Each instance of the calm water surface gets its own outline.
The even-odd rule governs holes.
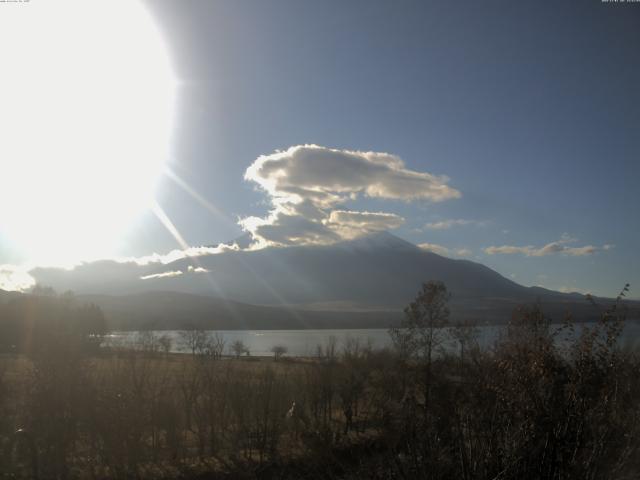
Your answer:
[[[223,337],[226,343],[226,353],[230,354],[229,346],[236,340],[241,340],[249,350],[251,355],[258,356],[270,356],[272,348],[277,345],[285,346],[290,356],[314,356],[318,345],[328,345],[332,340],[336,342],[339,351],[348,339],[358,340],[362,346],[370,343],[372,347],[377,349],[391,346],[391,341],[387,329],[323,329],[321,330],[220,330],[215,332]],[[620,342],[624,347],[640,347],[640,321],[634,320],[626,323]],[[139,339],[140,332],[129,331],[125,332],[113,332],[105,341],[106,345],[129,347],[134,347]],[[490,346],[498,337],[503,330],[505,326],[480,326],[479,330],[478,343],[484,347]],[[189,351],[183,344],[180,331],[153,331],[156,336],[168,335],[171,340],[171,351],[177,353]],[[577,324],[576,333],[580,331],[581,326]],[[554,324],[553,329],[560,326]],[[451,343],[448,348],[454,348]]]

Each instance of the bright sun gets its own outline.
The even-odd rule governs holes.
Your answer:
[[[158,31],[143,6],[133,1],[43,0],[24,3],[5,3],[0,14],[0,194],[0,242],[9,242],[30,261],[59,264],[92,259],[113,254],[127,229],[138,214],[149,206],[168,152],[175,84],[168,56]]]

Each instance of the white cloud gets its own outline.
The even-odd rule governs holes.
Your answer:
[[[582,289],[577,287],[573,287],[561,286],[561,287],[557,289],[559,291],[563,293],[579,293],[584,295],[591,294],[591,290]]]
[[[200,246],[173,250],[165,254],[154,253],[150,255],[139,257],[130,257],[108,258],[85,262],[73,265],[60,266],[50,265],[0,265],[0,289],[14,291],[26,291],[36,283],[35,277],[41,276],[46,272],[58,272],[63,275],[67,272],[90,270],[97,267],[109,272],[119,272],[126,276],[131,272],[136,272],[134,277],[144,280],[159,278],[175,277],[187,272],[171,271],[157,274],[141,275],[137,272],[156,265],[166,265],[187,258],[195,258],[240,250],[239,246],[235,243],[231,245],[221,244],[215,247]],[[207,269],[191,265],[186,268],[188,273],[208,273]]]
[[[380,230],[395,228],[404,222],[403,218],[394,214],[382,212],[362,212],[346,210],[343,205],[347,201],[365,197],[407,201],[422,200],[437,202],[460,197],[461,193],[448,185],[448,178],[407,169],[399,157],[386,153],[339,150],[313,145],[301,145],[260,157],[245,171],[245,179],[256,183],[269,195],[272,209],[267,217],[250,217],[239,220],[239,224],[252,235],[257,245],[326,244]]]
[[[238,221],[243,229],[251,233],[254,240],[256,248],[272,245],[321,244],[333,243],[340,240],[340,236],[321,221],[312,220],[293,212],[287,214],[283,209],[270,214],[267,218],[251,217]]]
[[[581,247],[565,247],[560,250],[560,252],[573,256],[582,256],[591,255],[602,249],[602,248],[595,246],[589,245]]]
[[[439,255],[445,256],[449,255],[449,250],[448,248],[441,245],[436,244],[432,243],[422,243],[417,246],[425,250],[435,253]]]
[[[170,271],[142,276],[139,278],[142,280],[156,279],[165,278],[171,278],[183,275],[183,272],[179,270],[175,271]]]
[[[499,254],[512,254],[521,253],[526,255],[530,255],[530,253],[536,249],[531,246],[521,247],[506,245],[502,246],[491,246],[484,249],[485,253],[490,255]]]
[[[189,265],[188,268],[188,272],[195,273],[207,273],[211,271],[202,267],[195,267],[191,265]]]
[[[222,243],[215,247],[200,246],[196,247],[190,247],[187,249],[175,249],[166,254],[160,254],[154,253],[150,255],[139,257],[127,257],[114,259],[119,263],[135,263],[139,265],[147,265],[157,263],[164,264],[168,264],[180,259],[189,258],[194,258],[202,256],[214,255],[228,251],[235,251],[240,250],[239,246],[235,244],[230,245]]]
[[[428,243],[424,243],[418,244],[418,248],[419,247],[425,250],[430,251],[439,255],[446,256],[468,257],[472,255],[472,251],[470,249],[466,248],[451,249],[442,245],[432,243]]]
[[[338,234],[341,238],[346,239],[355,238],[363,234],[394,229],[400,226],[404,223],[404,218],[392,213],[376,212],[357,212],[341,210],[335,210],[330,213],[328,220],[323,222]]]
[[[465,226],[470,225],[481,226],[485,226],[487,222],[475,220],[459,219],[450,219],[446,220],[424,224],[426,229],[439,230],[444,230],[449,229],[456,226]]]
[[[606,245],[599,247],[591,245],[587,245],[579,247],[573,247],[565,245],[568,243],[573,243],[578,240],[565,233],[563,233],[560,239],[540,247],[530,246],[514,246],[510,245],[496,246],[491,246],[484,249],[484,252],[490,255],[501,254],[521,254],[531,257],[541,257],[556,254],[560,254],[572,256],[584,256],[591,255],[599,251],[609,250],[612,245]]]
[[[35,279],[28,273],[28,267],[5,264],[6,265],[0,265],[0,289],[12,291],[24,291],[31,287],[35,284]]]
[[[564,285],[559,287],[541,283],[539,283],[534,286],[549,290],[553,290],[558,292],[567,293],[578,293],[584,295],[591,294],[591,290],[583,289],[578,287],[572,286],[568,286]]]
[[[439,201],[461,197],[460,192],[448,186],[446,177],[408,170],[398,156],[385,153],[354,151],[332,149],[315,145],[292,146],[287,151],[279,151],[269,155],[260,156],[246,171],[245,178],[258,183],[275,198],[301,197],[327,201],[346,195],[363,193],[371,197],[406,200],[417,199],[425,199]]]

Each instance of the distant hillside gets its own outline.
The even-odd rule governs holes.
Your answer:
[[[11,299],[21,295],[20,293],[12,291],[7,291],[0,289],[0,303],[4,303]]]
[[[96,304],[101,307],[112,330],[166,329],[187,329],[192,328],[215,329],[288,329],[355,328],[386,328],[398,321],[401,315],[399,311],[330,311],[253,305],[211,297],[174,292],[147,292],[123,296],[83,295],[78,297],[79,301]]]

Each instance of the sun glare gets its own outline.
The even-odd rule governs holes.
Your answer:
[[[2,76],[0,82],[0,234],[30,261],[61,264],[114,254],[126,230],[141,212],[152,205],[154,190],[167,158],[174,99],[175,81],[163,41],[149,14],[139,2],[114,0],[102,1],[38,1],[4,4],[0,17],[0,57],[2,61]]]

